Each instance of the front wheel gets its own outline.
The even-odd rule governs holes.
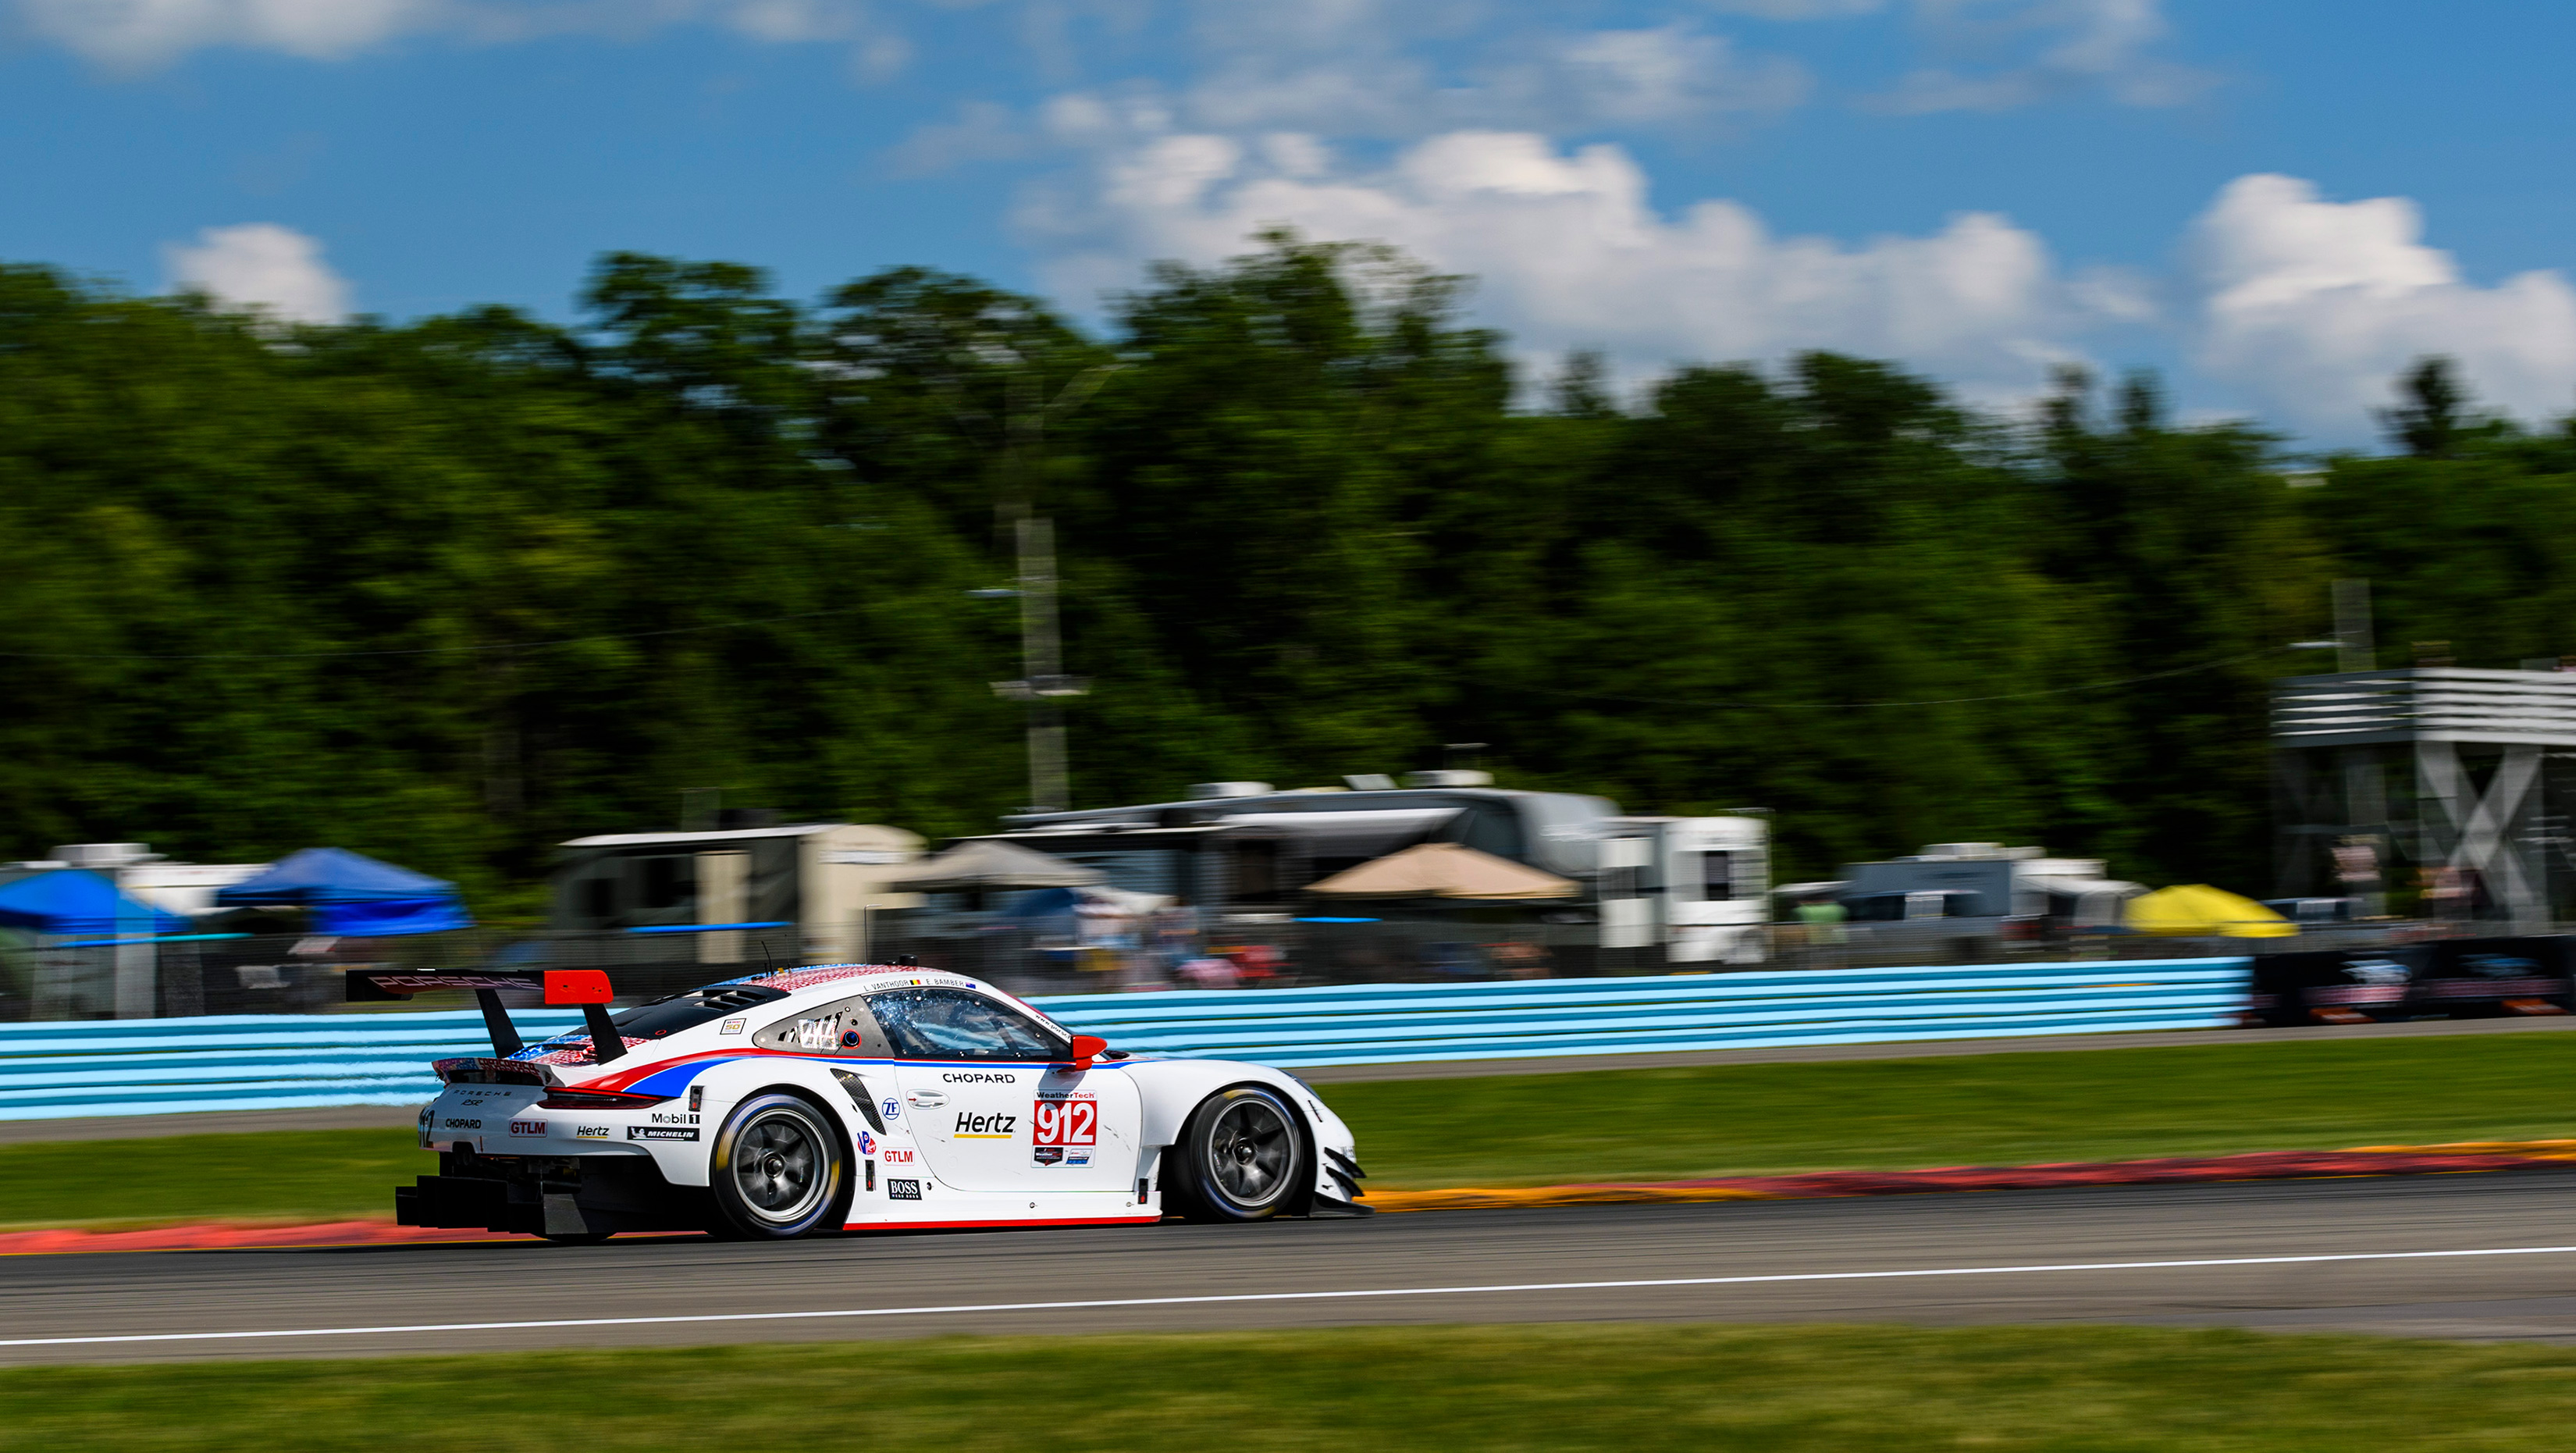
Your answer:
[[[735,1109],[716,1139],[710,1179],[719,1218],[715,1234],[737,1239],[787,1239],[839,1228],[841,1209],[848,1199],[849,1174],[842,1139],[825,1113],[803,1097],[783,1091],[753,1096]]]
[[[1294,1200],[1310,1158],[1302,1122],[1294,1109],[1272,1091],[1255,1086],[1240,1086],[1214,1095],[1196,1110],[1170,1153],[1174,1158],[1166,1183],[1182,1214],[1194,1220],[1243,1222],[1267,1219],[1282,1213]]]

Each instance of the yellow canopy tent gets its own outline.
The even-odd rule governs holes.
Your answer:
[[[1457,844],[1429,842],[1362,864],[1309,885],[1309,892],[1361,898],[1431,897],[1468,900],[1509,900],[1572,897],[1581,891],[1575,882]]]
[[[2122,909],[2122,925],[2133,932],[2173,936],[2217,936],[2259,938],[2295,936],[2298,926],[2257,902],[2209,885],[2176,885],[2130,899]]]

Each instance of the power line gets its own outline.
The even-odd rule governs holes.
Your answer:
[[[0,652],[0,658],[76,660],[196,661],[313,659],[491,653],[545,649],[602,642],[639,639],[751,627],[790,621],[855,614],[864,607],[848,608],[639,632],[597,635],[542,641],[465,646],[306,652],[148,654]]]
[[[2276,647],[2232,657],[2133,677],[2035,691],[1968,697],[1898,701],[1852,702],[1775,702],[1741,698],[1712,701],[1688,701],[1568,691],[1466,678],[1457,678],[1498,689],[1581,699],[1696,708],[1737,707],[1784,710],[1849,710],[1900,707],[1921,707],[2017,700],[2109,689],[2205,672],[2274,655],[2290,647]]]

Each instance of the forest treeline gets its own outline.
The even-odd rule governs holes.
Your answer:
[[[1993,421],[1888,363],[1814,353],[1781,368],[1682,366],[1624,409],[1587,359],[1520,392],[1500,338],[1462,323],[1458,285],[1377,251],[1279,238],[1227,266],[1158,269],[1094,337],[1032,300],[934,270],[894,269],[800,306],[747,267],[615,254],[600,262],[572,328],[495,307],[408,323],[280,328],[187,299],[138,299],[34,265],[0,271],[0,858],[74,841],[133,838],[196,860],[246,860],[331,842],[462,879],[482,902],[521,905],[560,838],[674,825],[684,793],[943,834],[979,830],[1026,799],[1022,709],[989,686],[1020,675],[1017,605],[968,595],[1013,583],[1012,522],[1056,521],[1068,667],[1093,689],[1067,706],[1075,805],[1169,798],[1194,781],[1248,778],[1298,786],[1440,763],[1444,743],[1477,742],[1504,783],[1601,792],[1639,813],[1772,808],[1788,877],[1937,840],[1997,839],[2109,857],[2123,876],[2266,887],[2265,682],[2333,663],[2283,646],[2326,631],[2330,579],[2373,580],[2385,664],[2437,639],[2465,666],[2576,653],[2576,437],[2480,418],[2438,365],[2411,378],[2388,422],[2407,453],[2300,463],[2256,427],[2176,425],[2144,376],[2107,388],[2070,374],[2036,420]]]

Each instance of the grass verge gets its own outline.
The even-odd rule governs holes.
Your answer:
[[[137,1453],[254,1448],[270,1453],[471,1449],[552,1453],[570,1435],[594,1446],[675,1449],[807,1446],[926,1447],[955,1452],[1220,1446],[1232,1453],[1338,1448],[1713,1450],[2223,1450],[2228,1453],[2327,1448],[2561,1449],[2576,1418],[2576,1352],[2553,1348],[2144,1328],[1958,1329],[1565,1325],[1338,1330],[1291,1333],[984,1339],[517,1354],[362,1361],[21,1369],[0,1373],[0,1446]]]
[[[1324,1085],[1318,1092],[1353,1124],[1375,1186],[1419,1188],[2085,1160],[2486,1139],[2539,1139],[2576,1135],[2576,1035],[2246,1044],[1638,1070]],[[0,1227],[390,1215],[391,1188],[435,1167],[406,1129],[292,1132],[0,1146]]]
[[[2487,1139],[2541,1139],[2576,1135],[2576,1036],[2547,1035],[2243,1044],[1616,1071],[1461,1080],[1359,1082],[1318,1087],[1355,1130],[1372,1185],[1393,1187],[1488,1186],[1974,1164],[1997,1165]]]
[[[0,1231],[41,1226],[120,1226],[192,1221],[324,1220],[392,1217],[392,1188],[436,1170],[435,1157],[418,1149],[413,1129],[393,1128],[268,1132],[80,1142],[34,1142],[0,1145]]]

